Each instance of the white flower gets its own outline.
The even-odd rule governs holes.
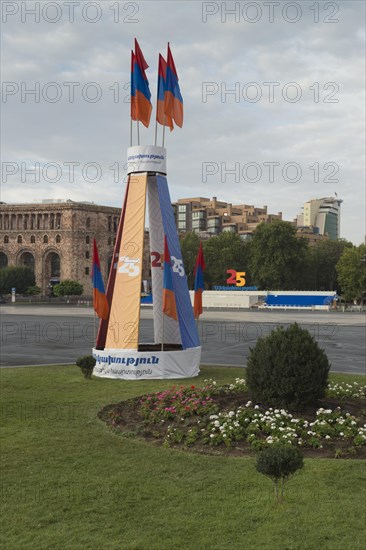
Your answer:
[[[214,434],[210,434],[210,438],[214,438],[215,437]]]
[[[342,432],[340,432],[340,436],[342,436],[343,438],[344,434],[343,432]]]

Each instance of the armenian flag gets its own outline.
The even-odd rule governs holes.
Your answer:
[[[92,275],[93,291],[93,306],[95,311],[99,318],[106,320],[108,317],[109,312],[109,308],[106,296],[102,277],[100,269],[100,264],[98,252],[96,242],[94,238],[93,243]]]
[[[178,319],[177,314],[175,295],[173,285],[171,268],[171,263],[169,251],[166,236],[164,236],[164,253],[163,276],[163,304],[162,306],[164,314],[176,320]]]
[[[166,74],[165,97],[164,111],[166,116],[170,117],[173,119],[177,126],[182,127],[183,123],[183,99],[179,89],[178,76],[173,57],[168,43],[167,63]]]
[[[204,289],[204,279],[203,272],[205,268],[205,264],[203,254],[202,242],[201,241],[194,271],[195,275],[194,292],[194,316],[196,320],[201,315],[203,310],[202,305],[202,293]]]
[[[131,118],[136,121],[140,121],[147,127],[149,126],[152,108],[152,105],[150,100],[151,96],[148,79],[145,72],[148,66],[138,43],[135,38],[135,52],[131,51]]]
[[[174,129],[172,118],[164,113],[165,100],[166,88],[166,78],[167,64],[165,60],[161,54],[159,54],[158,75],[157,105],[156,119],[158,123],[164,126],[169,126],[171,131]]]

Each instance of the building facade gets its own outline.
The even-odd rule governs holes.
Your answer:
[[[320,235],[328,235],[329,239],[336,240],[340,238],[340,207],[343,200],[339,199],[336,197],[326,197],[318,199],[313,199],[306,202],[302,209],[303,210],[297,217],[297,227],[313,227],[317,228]]]
[[[217,235],[222,232],[233,232],[237,233],[244,239],[249,239],[252,235],[258,225],[263,222],[269,223],[275,220],[282,220],[282,212],[275,214],[268,214],[266,205],[260,208],[245,204],[239,205],[218,201],[216,196],[211,199],[204,197],[195,197],[193,198],[183,198],[174,203],[173,206],[178,232],[184,232],[193,231],[203,235],[212,236]]]
[[[103,278],[106,282],[113,255],[113,250],[120,212],[118,208],[102,206],[91,203],[74,202],[69,200],[64,202],[52,201],[44,201],[39,204],[0,204],[0,268],[13,265],[27,265],[35,271],[36,284],[42,289],[42,295],[50,294],[52,286],[66,279],[76,280],[84,286],[84,294],[90,295],[92,291],[91,275],[92,263],[93,239],[97,241]]]
[[[8,266],[25,265],[31,267],[35,272],[36,285],[40,287],[43,295],[49,295],[54,285],[66,279],[78,281],[83,285],[85,295],[92,295],[92,283],[91,279],[93,247],[93,239],[96,239],[100,260],[102,276],[106,285],[113,256],[115,240],[121,211],[119,208],[97,205],[93,203],[66,201],[49,201],[36,204],[0,204],[0,269]],[[150,279],[150,268],[149,233],[145,230],[144,246],[143,279]]]

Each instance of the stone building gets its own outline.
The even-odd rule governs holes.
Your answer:
[[[96,239],[100,259],[102,276],[106,286],[110,266],[112,261],[116,235],[121,210],[118,208],[98,205],[94,203],[52,200],[48,200],[38,204],[0,204],[0,268],[13,265],[28,265],[34,269],[37,284],[42,290],[42,295],[48,295],[54,285],[66,279],[78,281],[84,286],[84,295],[92,295],[91,273],[92,267],[93,239]],[[145,231],[143,279],[150,279],[149,253],[149,233]]]
[[[275,214],[268,214],[266,205],[261,208],[246,204],[236,205],[217,200],[215,196],[211,200],[205,197],[195,197],[193,198],[183,198],[173,203],[173,207],[178,230],[180,232],[193,231],[198,233],[203,236],[205,233],[209,236],[217,235],[222,232],[234,232],[239,234],[244,239],[248,239],[252,237],[253,233],[258,225],[263,222],[269,223],[275,220],[282,220],[282,212]]]
[[[107,280],[108,270],[113,254],[113,247],[121,209],[89,203],[68,201],[44,201],[39,204],[0,204],[0,268],[12,265],[28,265],[34,269],[37,284],[42,290],[42,294],[49,294],[52,286],[66,279],[76,280],[84,285],[84,294],[92,294],[91,274],[93,238],[97,241],[103,279]]]

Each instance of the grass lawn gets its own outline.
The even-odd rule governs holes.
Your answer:
[[[172,386],[174,381],[118,381],[94,378],[86,382],[76,366],[1,369],[2,395],[1,409],[2,543],[5,550],[34,549],[85,549],[188,550],[210,549],[281,550],[304,549],[355,550],[365,548],[366,505],[365,462],[358,460],[307,459],[303,470],[289,483],[286,502],[276,507],[273,497],[273,483],[256,472],[253,458],[205,456],[163,448],[137,439],[115,435],[95,415],[106,404]],[[206,377],[220,382],[230,382],[243,375],[243,369],[203,367],[201,376],[181,383],[200,385]],[[364,382],[364,377],[332,375],[333,381]]]

